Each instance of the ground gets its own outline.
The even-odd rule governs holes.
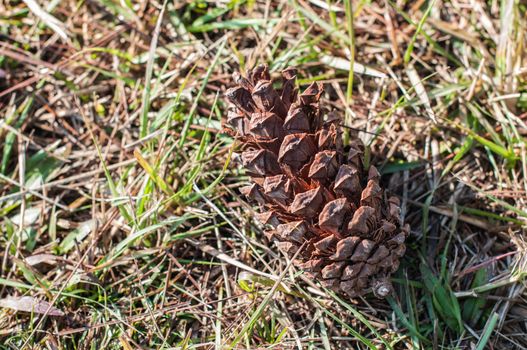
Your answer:
[[[525,1],[504,0],[416,1],[260,0],[145,2],[101,0],[40,2],[26,1],[0,1],[0,242],[0,349],[522,349],[527,348],[527,311],[525,281],[527,270],[526,220],[527,216],[527,28]],[[237,145],[223,128],[228,105],[222,93],[233,84],[232,73],[267,63],[276,78],[284,67],[297,66],[301,90],[314,80],[325,84],[324,108],[341,114],[347,139],[360,137],[372,152],[370,161],[380,169],[386,192],[401,198],[404,218],[411,228],[405,257],[393,278],[395,293],[383,301],[370,296],[352,300],[331,293],[302,273],[263,235],[252,205],[241,196],[238,188],[249,183],[237,159]]]

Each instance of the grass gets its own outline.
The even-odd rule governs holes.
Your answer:
[[[527,110],[525,100],[527,73],[525,3],[512,1],[353,1],[318,0],[256,1],[113,2],[107,1],[41,3],[32,1],[0,3],[0,249],[0,349],[290,349],[527,349],[525,337],[527,250]],[[265,239],[249,205],[237,191],[248,179],[239,168],[232,138],[222,131],[226,105],[221,93],[232,84],[231,74],[259,63],[268,63],[274,72],[292,64],[298,67],[301,89],[315,79],[325,83],[324,103],[345,117],[346,140],[359,136],[370,145],[370,161],[382,169],[386,190],[401,197],[405,219],[412,227],[406,256],[393,279],[397,291],[387,301],[370,298],[349,301],[328,291],[302,274]]]

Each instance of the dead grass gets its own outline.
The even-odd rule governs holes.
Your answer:
[[[525,301],[527,192],[526,3],[521,1],[356,1],[350,6],[334,0],[141,2],[85,1],[27,2],[0,2],[0,245],[4,252],[0,260],[0,349],[75,349],[195,349],[522,349],[527,348],[527,305]],[[299,67],[302,87],[315,79],[325,82],[324,104],[342,113],[350,137],[360,137],[371,146],[371,161],[382,169],[385,186],[403,200],[405,220],[412,225],[408,253],[394,279],[397,293],[387,300],[343,300],[304,276],[262,236],[250,205],[239,196],[238,188],[249,180],[239,171],[231,138],[220,131],[226,105],[221,93],[232,84],[231,74],[259,63],[268,63],[275,72],[291,64]]]

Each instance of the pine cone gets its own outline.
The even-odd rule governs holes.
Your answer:
[[[259,66],[244,76],[234,74],[235,87],[226,91],[226,98],[236,107],[229,111],[227,121],[243,145],[242,162],[253,183],[241,189],[242,193],[258,203],[261,209],[259,220],[273,229],[266,231],[266,236],[275,241],[281,250],[291,256],[302,247],[295,264],[321,282],[324,286],[353,298],[372,291],[379,298],[385,297],[393,290],[388,277],[399,267],[399,259],[405,252],[405,242],[409,229],[400,222],[400,203],[397,197],[386,198],[379,184],[380,174],[374,166],[363,168],[363,144],[356,138],[347,148],[343,144],[339,117],[332,112],[324,116],[319,105],[319,99],[323,91],[323,85],[314,81],[301,95],[296,87],[296,70],[289,68],[282,72],[283,83],[280,90],[275,90],[267,66]]]

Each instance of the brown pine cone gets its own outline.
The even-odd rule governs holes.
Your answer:
[[[282,72],[283,83],[280,90],[275,90],[267,66],[258,66],[243,77],[238,74],[233,75],[237,86],[226,91],[226,97],[236,107],[229,111],[228,120],[243,148],[242,161],[253,182],[240,190],[260,205],[259,221],[274,228],[266,232],[267,237],[277,242],[280,249],[291,256],[302,246],[295,264],[321,282],[326,287],[353,298],[372,291],[379,298],[385,297],[393,290],[388,277],[399,267],[399,259],[405,252],[405,242],[409,229],[400,220],[399,200],[395,197],[387,198],[379,184],[380,174],[374,166],[365,169],[363,162],[363,145],[357,138],[348,146],[344,147],[341,135],[340,118],[333,113],[322,114],[318,103],[324,87],[315,81],[300,95],[296,86],[296,71],[290,67]]]

